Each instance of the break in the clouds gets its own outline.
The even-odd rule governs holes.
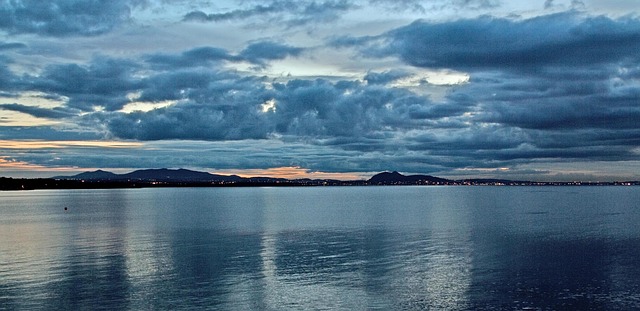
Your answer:
[[[258,169],[297,167],[312,171],[368,174],[382,170],[435,174],[443,176],[481,176],[556,180],[568,177],[637,179],[640,141],[640,21],[634,14],[618,14],[627,7],[612,7],[610,11],[594,11],[606,6],[597,1],[541,1],[537,4],[493,1],[223,1],[210,4],[150,0],[101,2],[75,1],[52,1],[47,3],[5,0],[0,8],[11,17],[0,21],[0,30],[6,35],[0,43],[0,133],[1,163],[26,163],[46,168],[93,168],[186,167],[209,170]],[[104,141],[89,146],[60,143],[34,146],[33,141]],[[147,35],[157,35],[152,46],[135,46],[135,39],[148,43]],[[110,142],[136,142],[124,147]],[[57,50],[47,50],[48,44],[55,44]]]

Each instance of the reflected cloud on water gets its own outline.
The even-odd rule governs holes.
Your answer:
[[[43,198],[5,197],[0,220],[0,309],[209,309],[299,310],[304,309],[397,310],[483,310],[532,308],[537,309],[627,309],[640,306],[640,234],[629,225],[617,230],[609,219],[595,228],[576,229],[574,225],[594,221],[577,219],[566,222],[567,215],[541,205],[526,206],[526,200],[518,201],[519,206],[507,206],[508,196],[497,197],[492,193],[450,193],[434,188],[413,190],[404,188],[393,199],[384,201],[371,190],[349,197],[339,190],[327,190],[342,197],[339,205],[326,205],[327,193],[302,191],[295,194],[264,189],[222,191],[177,189],[172,192],[117,190],[87,192],[38,192]],[[629,223],[638,215],[625,205],[616,207],[615,215],[626,215]],[[402,207],[388,204],[417,191]],[[586,216],[603,212],[595,210],[582,211]],[[70,206],[68,213],[61,206]]]

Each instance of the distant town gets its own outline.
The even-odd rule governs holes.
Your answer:
[[[39,178],[33,179],[0,177],[0,190],[70,189],[142,188],[159,187],[292,187],[315,186],[391,186],[414,185],[437,186],[636,186],[640,185],[640,181],[600,182],[584,182],[578,181],[558,182],[521,181],[498,179],[470,179],[454,180],[425,175],[406,175],[396,172],[383,172],[375,175],[367,180],[352,180],[348,181],[327,179],[292,179],[265,177],[242,177],[235,175],[219,175],[184,169],[147,169],[138,170],[125,174],[117,174],[100,170],[69,176],[57,176],[50,178]]]

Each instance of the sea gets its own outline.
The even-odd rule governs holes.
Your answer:
[[[0,310],[640,310],[640,187],[583,187],[413,186],[373,186],[365,187],[190,188],[0,191]]]

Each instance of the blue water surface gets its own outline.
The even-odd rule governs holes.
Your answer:
[[[640,187],[395,187],[230,188],[182,188],[32,191],[0,192],[0,310],[138,310],[159,309],[186,310],[520,310],[631,310],[640,308]]]

